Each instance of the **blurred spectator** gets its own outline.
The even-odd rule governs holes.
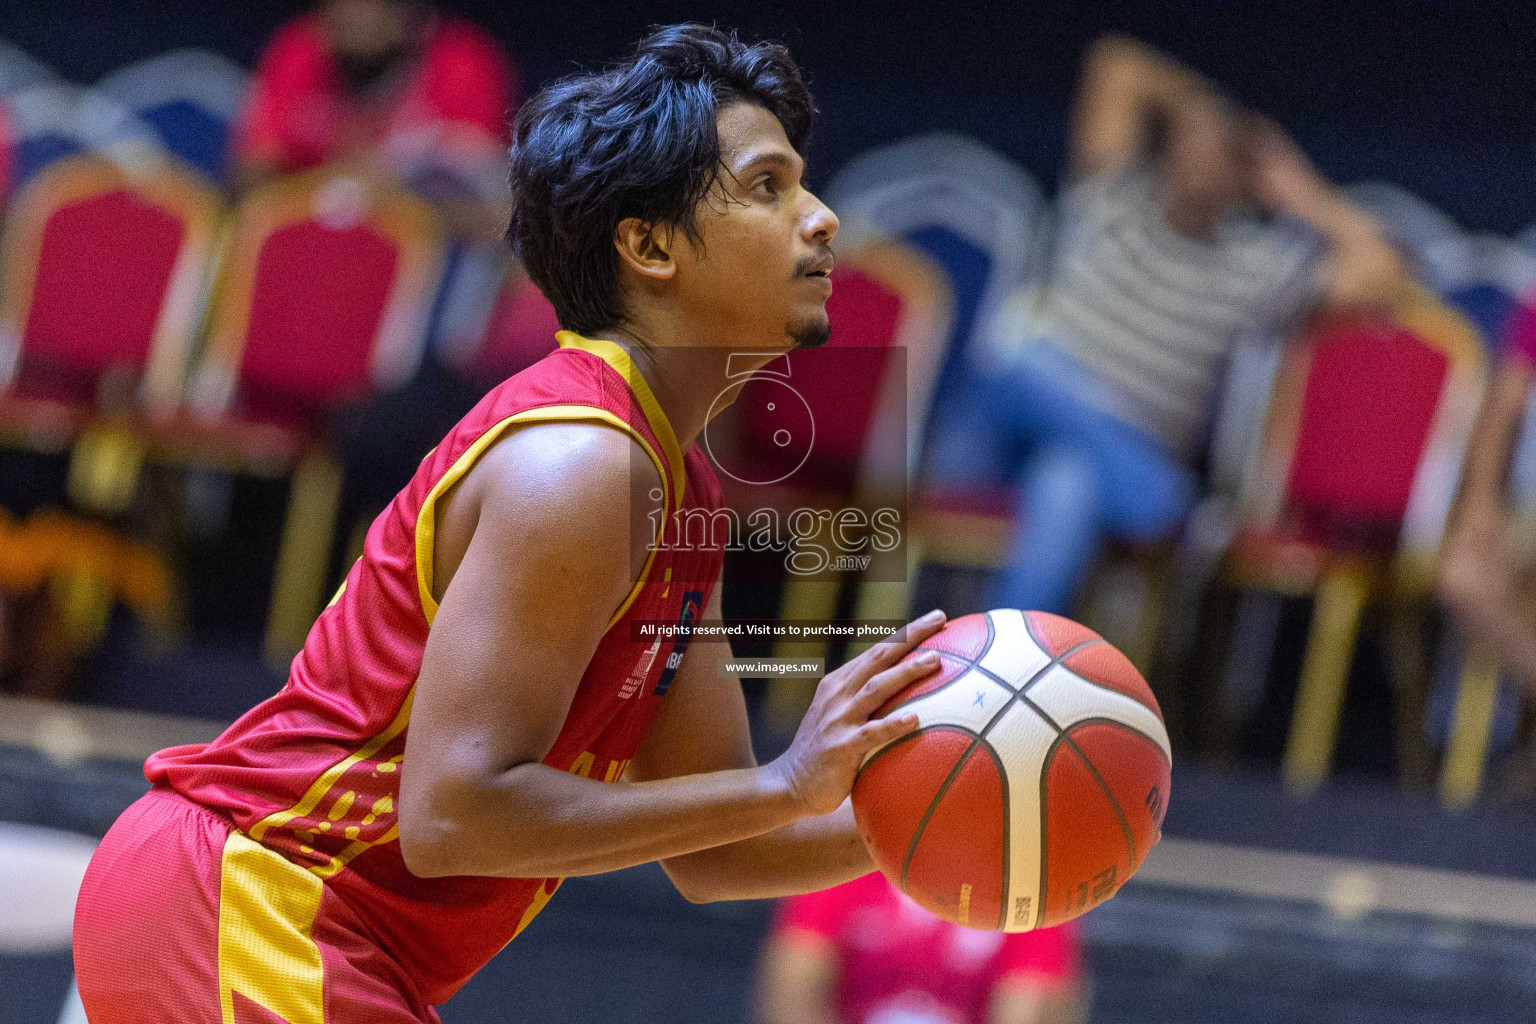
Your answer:
[[[1180,526],[1196,495],[1191,465],[1206,427],[1218,378],[1236,341],[1243,335],[1279,332],[1315,306],[1391,301],[1403,280],[1402,265],[1376,224],[1323,178],[1277,126],[1236,108],[1206,80],[1162,54],[1125,37],[1097,41],[1087,56],[1072,128],[1069,180],[1063,190],[1051,280],[1018,319],[1005,323],[1009,355],[977,371],[968,389],[941,414],[930,479],[939,489],[964,489],[985,481],[1006,481],[1020,499],[1019,533],[991,604],[1066,612],[1105,535],[1143,542],[1166,538]]]
[[[1531,490],[1530,481],[1517,480],[1516,454],[1526,447],[1521,438],[1536,379],[1536,296],[1529,296],[1510,318],[1506,332],[1506,346],[1469,442],[1459,499],[1442,547],[1439,590],[1452,615],[1471,638],[1494,652],[1502,669],[1536,695],[1536,532],[1532,529],[1533,495],[1512,493]],[[1536,745],[1528,744],[1513,771],[1501,780],[1502,796],[1529,801],[1536,793]]]
[[[876,872],[833,889],[794,897],[783,903],[766,948],[760,974],[759,1015],[764,1024],[1067,1024],[1084,1019],[1086,1000],[1075,925],[1017,934],[977,930],[944,922],[925,911]]]
[[[519,99],[515,70],[494,40],[469,23],[412,0],[323,0],[317,11],[288,22],[275,33],[261,60],[235,135],[235,180],[245,190],[274,176],[340,160],[361,161],[383,167],[436,201],[456,237],[483,241],[498,237],[504,228],[505,155],[510,120]]]

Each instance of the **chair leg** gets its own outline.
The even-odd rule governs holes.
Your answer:
[[[1418,602],[1406,602],[1392,611],[1389,649],[1395,701],[1397,757],[1401,781],[1406,789],[1427,793],[1435,783],[1434,752],[1425,736],[1425,717],[1429,701],[1431,657],[1428,648],[1428,609]]]
[[[1241,590],[1235,594],[1236,606],[1224,663],[1219,673],[1220,691],[1205,716],[1204,740],[1209,750],[1227,764],[1236,763],[1242,725],[1251,719],[1261,703],[1272,661],[1283,608],[1283,596],[1269,591]]]
[[[831,620],[836,612],[842,581],[840,572],[827,572],[811,577],[790,579],[786,582],[778,619],[821,623]],[[767,724],[776,733],[792,733],[814,695],[817,679],[776,677],[769,681],[765,708]],[[826,639],[799,641],[780,639],[774,644],[774,657],[825,658],[830,645]]]
[[[107,515],[119,514],[128,508],[137,494],[145,456],[145,443],[130,431],[108,425],[89,429],[79,439],[72,450],[68,470],[67,487],[70,497],[79,507]]]
[[[1440,802],[1448,809],[1457,810],[1467,807],[1475,800],[1482,784],[1494,712],[1497,704],[1499,666],[1497,660],[1486,652],[1475,648],[1469,653],[1461,678],[1439,785]]]
[[[1358,569],[1347,567],[1327,571],[1319,586],[1289,734],[1283,760],[1283,780],[1290,793],[1301,795],[1313,793],[1324,780],[1333,756],[1348,677],[1368,588],[1365,574]]]
[[[1150,678],[1158,649],[1170,587],[1169,565],[1160,560],[1149,560],[1140,566],[1145,582],[1132,637],[1125,650],[1126,655],[1145,677]]]
[[[266,651],[269,663],[279,672],[285,672],[289,661],[301,648],[325,597],[323,593],[340,500],[342,477],[341,465],[331,454],[319,451],[308,454],[300,461],[292,475],[288,507],[277,564],[266,635]]]

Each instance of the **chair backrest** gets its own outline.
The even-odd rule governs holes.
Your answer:
[[[874,492],[902,492],[916,464],[922,427],[952,320],[952,299],[944,271],[922,252],[895,242],[871,241],[855,248],[841,250],[828,309],[832,339],[822,348],[796,351],[759,369],[736,402],[739,437],[744,457],[759,466],[777,466],[795,474],[788,482],[828,488]],[[785,422],[773,398],[786,385],[801,398],[814,425],[814,438],[802,462],[798,445],[787,444],[780,432]]]
[[[1379,220],[1393,239],[1422,267],[1429,263],[1428,253],[1436,245],[1461,234],[1462,230],[1455,221],[1425,200],[1393,183],[1376,180],[1352,183],[1345,190],[1353,201]]]
[[[154,165],[165,153],[153,129],[117,101],[97,91],[63,83],[45,83],[22,90],[5,97],[13,139],[13,184],[17,187],[55,160],[87,151],[133,168]]]
[[[249,74],[222,55],[199,49],[181,49],[161,54],[120,69],[99,82],[96,90],[115,99],[152,127],[168,150],[216,180],[225,180],[230,128],[237,116],[249,83]]]
[[[274,182],[252,193],[237,209],[226,264],[212,302],[206,353],[193,381],[192,409],[204,417],[227,415],[298,426],[311,424],[312,418],[373,391],[403,384],[419,365],[430,307],[442,272],[444,241],[436,216],[425,202],[363,173],[330,167]]]
[[[55,78],[54,72],[43,62],[8,42],[0,41],[0,96],[9,95],[36,85],[47,83]]]
[[[1361,313],[1319,315],[1311,323],[1303,340],[1286,351],[1278,373],[1266,429],[1264,459],[1246,498],[1246,519],[1255,524],[1280,528],[1297,539],[1343,549],[1390,549],[1409,532],[1421,536],[1437,516],[1441,527],[1481,387],[1485,364],[1476,332],[1459,316],[1421,290],[1396,316]]]
[[[1467,234],[1463,233],[1442,240],[1429,247],[1426,253],[1431,282],[1436,292],[1469,317],[1489,344],[1496,348],[1502,338],[1506,322],[1521,298],[1536,287],[1536,256],[1512,240],[1492,233]]]
[[[910,139],[856,158],[841,170],[826,193],[829,203],[843,221],[840,238],[852,246],[873,238],[896,239],[927,254],[948,276],[954,304],[950,338],[938,375],[946,382],[959,372],[980,326],[989,324],[1009,297],[1039,276],[1045,255],[1043,202],[1039,186],[1022,168],[971,138],[950,134],[933,134]]]
[[[140,385],[140,398],[152,411],[165,412],[179,404],[192,345],[203,307],[205,285],[222,211],[221,199],[200,177],[168,163],[134,173],[97,156],[77,156],[55,163],[30,181],[13,202],[0,246],[0,382],[26,394],[75,403],[95,402],[104,374]]]

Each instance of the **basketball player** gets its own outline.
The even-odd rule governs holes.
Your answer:
[[[663,653],[639,635],[641,623],[720,619],[720,549],[654,545],[652,514],[718,508],[721,490],[695,439],[723,382],[728,354],[823,344],[836,218],[801,182],[812,101],[787,50],[690,24],[657,31],[621,67],[556,83],[524,107],[514,123],[512,240],[565,326],[557,353],[497,387],[446,437],[369,531],[364,554],[313,629],[283,688],[209,744],[159,751],[145,766],[153,790],[124,813],[100,846],[80,892],[75,936],[80,993],[93,1024],[286,1022],[290,1024],[402,1024],[423,1021],[540,912],[562,879],[659,860],[682,893],[693,901],[773,896],[825,888],[871,871],[846,799],[864,753],[915,728],[912,715],[869,720],[889,695],[933,670],[934,659],[896,662],[943,623],[937,611],[824,678],[788,752],[766,766],[754,762],[739,682],[716,677],[721,647],[674,640]]]

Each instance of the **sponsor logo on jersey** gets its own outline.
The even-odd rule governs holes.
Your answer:
[[[618,695],[620,699],[627,699],[633,696],[643,685],[649,674],[659,652],[662,640],[658,638],[638,658],[631,672],[620,689]]]
[[[700,616],[704,593],[700,591],[686,591],[683,598],[677,635],[653,693],[659,697],[666,693],[687,650],[691,637],[691,626]]]

